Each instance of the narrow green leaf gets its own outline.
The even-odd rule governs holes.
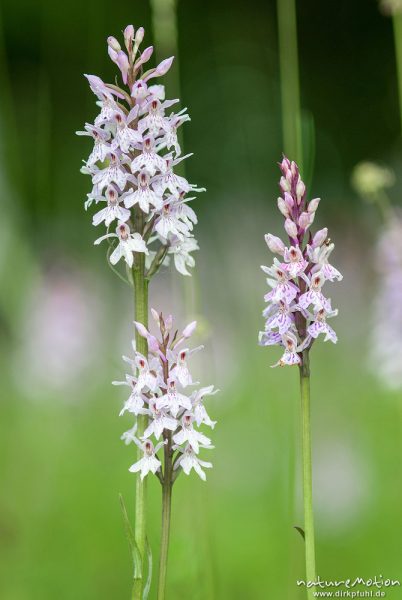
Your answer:
[[[304,530],[300,527],[296,526],[293,527],[299,532],[303,539],[304,541],[305,539],[305,534]]]
[[[142,565],[141,556],[137,545],[132,527],[129,519],[127,511],[122,494],[119,494],[119,498],[122,512],[125,529],[126,536],[128,541],[133,562],[134,571],[133,578],[136,579],[142,579]]]
[[[143,594],[143,600],[147,600],[150,591],[152,579],[153,566],[152,551],[147,537],[146,540],[146,547],[148,562],[148,574],[146,583],[144,587]]]

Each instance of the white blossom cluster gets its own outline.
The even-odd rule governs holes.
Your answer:
[[[143,452],[142,458],[130,467],[130,471],[139,472],[142,479],[150,472],[155,473],[163,482],[164,473],[158,453],[164,445],[165,460],[172,466],[175,478],[182,469],[187,476],[193,468],[204,481],[206,477],[203,468],[211,468],[212,464],[199,458],[200,449],[213,449],[210,438],[199,430],[204,425],[213,429],[217,422],[211,420],[204,405],[204,398],[215,394],[219,391],[212,385],[190,391],[197,383],[193,381],[188,365],[188,359],[203,346],[192,349],[185,347],[187,340],[193,333],[196,327],[196,321],[187,325],[180,334],[177,330],[173,333],[173,320],[170,315],[165,319],[152,308],[152,314],[160,332],[160,339],[155,338],[140,322],[134,322],[139,334],[147,340],[149,352],[147,358],[134,349],[134,358],[122,357],[132,368],[132,374],[127,374],[124,381],[112,382],[116,385],[124,385],[130,387],[130,394],[119,415],[129,412],[135,416],[146,415],[150,418],[141,440],[137,436],[137,423],[121,437],[128,444],[133,441]]]
[[[175,113],[168,110],[180,100],[166,100],[164,85],[152,84],[152,78],[163,76],[170,68],[174,57],[164,60],[155,68],[145,69],[145,65],[151,58],[153,51],[152,45],[141,52],[139,48],[144,36],[144,28],[139,28],[135,33],[133,26],[129,24],[124,31],[125,52],[113,36],[107,39],[109,56],[119,66],[124,87],[105,83],[96,75],[86,75],[91,89],[98,99],[100,111],[93,124],[86,123],[85,130],[76,133],[91,137],[94,142],[93,148],[81,171],[91,176],[93,186],[85,204],[86,209],[94,203],[103,207],[93,215],[93,224],[106,226],[107,232],[96,240],[95,245],[108,238],[110,245],[108,256],[110,263],[114,266],[122,257],[129,267],[133,267],[136,253],[145,253],[148,275],[152,274],[173,255],[175,267],[182,275],[190,275],[188,268],[194,266],[193,252],[199,248],[192,232],[198,218],[188,203],[194,199],[193,192],[205,191],[173,172],[177,164],[192,155],[182,156],[176,130],[190,118],[185,108]]]

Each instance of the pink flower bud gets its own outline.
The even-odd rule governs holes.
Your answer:
[[[292,238],[297,238],[298,230],[297,232],[297,228],[296,224],[290,219],[288,217],[285,221],[284,227],[287,234]]]
[[[186,326],[183,331],[182,334],[184,338],[188,338],[193,334],[195,330],[197,325],[197,321],[193,321]]]
[[[150,46],[146,48],[141,55],[141,61],[142,63],[146,63],[151,57],[154,49],[153,46]]]
[[[141,322],[134,321],[135,326],[137,330],[141,337],[147,338],[149,335],[148,331],[143,324],[139,323]]]
[[[121,49],[121,47],[119,43],[115,37],[111,36],[110,35],[107,39],[108,46],[116,52],[119,52]]]
[[[300,204],[300,202],[305,193],[305,189],[306,190],[304,182],[299,178],[299,179],[296,186],[296,193],[298,201],[298,204]]]
[[[172,329],[173,321],[173,316],[170,314],[165,320],[165,331],[168,332]]]
[[[312,243],[312,247],[315,248],[319,247],[324,243],[327,238],[328,234],[328,229],[326,228],[320,229],[322,230],[317,231],[313,238]]]
[[[297,165],[293,160],[290,165],[290,169],[292,177],[296,179],[299,175],[299,170]]]
[[[138,60],[136,62],[134,67],[136,71],[143,64],[147,62],[148,62],[152,55],[154,49],[153,46],[150,46],[145,49]]]
[[[307,212],[302,212],[298,220],[299,227],[306,230],[311,223],[311,215]]]
[[[124,36],[125,43],[127,50],[128,50],[132,43],[134,36],[134,29],[133,25],[128,25],[124,30],[123,34]]]
[[[119,67],[122,74],[122,78],[124,83],[126,84],[127,83],[127,79],[128,71],[130,67],[129,61],[127,56],[123,51],[119,51],[117,54],[117,63]]]
[[[151,308],[151,313],[153,318],[155,322],[159,325],[160,320],[159,313],[153,308]]]
[[[143,27],[140,27],[137,31],[135,35],[135,43],[136,49],[142,43],[144,36],[145,32]]]
[[[174,56],[171,57],[164,60],[156,67],[155,72],[155,76],[162,76],[166,74],[170,68],[173,62],[174,58]]]
[[[278,208],[284,217],[289,217],[289,211],[285,201],[284,202],[283,198],[279,197],[277,201],[278,207]]]
[[[291,186],[289,182],[286,178],[282,176],[280,180],[280,187],[283,193],[284,192],[289,192],[291,188]]]
[[[154,335],[148,334],[147,337],[148,348],[151,352],[160,354],[159,353],[160,351],[158,341]]]
[[[290,209],[294,207],[294,201],[292,196],[287,191],[284,195],[284,198],[287,205],[289,209]]]
[[[109,44],[108,47],[108,53],[110,58],[114,63],[118,64],[117,62],[117,58],[118,54]]]
[[[281,162],[280,167],[285,176],[290,168],[290,161],[284,156]]]
[[[313,199],[309,202],[308,207],[307,209],[309,213],[315,213],[315,212],[317,209],[320,202],[320,198],[316,198],[314,199]]]
[[[271,234],[267,234],[266,236],[265,234],[265,240],[267,244],[267,245],[271,252],[283,255],[285,250],[285,245],[280,238],[275,236]]]

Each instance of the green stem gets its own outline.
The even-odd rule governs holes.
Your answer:
[[[303,161],[300,100],[299,77],[298,55],[296,9],[295,0],[277,0],[278,33],[279,39],[279,53],[282,109],[283,141],[285,154],[292,160],[296,161],[301,170]]]
[[[142,600],[142,595],[145,578],[146,538],[146,478],[142,481],[138,474],[136,481],[134,536],[140,559],[140,568],[138,572],[135,568],[133,584],[132,600]],[[135,295],[135,320],[141,323],[146,327],[148,326],[148,280],[145,276],[145,257],[143,253],[135,253],[135,263],[133,269],[133,275]],[[136,332],[135,337],[137,351],[146,356],[148,352],[147,341]],[[137,436],[141,438],[147,426],[148,419],[147,415],[139,415],[137,419]],[[142,456],[142,452],[138,448],[138,461]]]
[[[394,35],[395,49],[396,61],[397,73],[398,89],[399,101],[400,123],[402,129],[402,14],[395,13],[393,16],[393,25]]]
[[[302,364],[300,367],[300,379],[302,426],[303,481],[304,513],[305,551],[306,577],[307,582],[316,580],[314,526],[313,505],[312,470],[311,436],[310,413],[310,381],[309,350],[304,350],[302,356]],[[307,593],[308,600],[313,599],[314,588],[308,588]]]
[[[164,448],[165,458],[164,464],[165,468],[162,492],[162,524],[160,550],[159,576],[158,585],[158,591],[157,600],[164,600],[165,596],[168,555],[170,531],[171,507],[173,464],[172,466],[171,433],[166,434],[167,443]]]

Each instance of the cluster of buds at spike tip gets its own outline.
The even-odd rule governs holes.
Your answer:
[[[284,227],[289,239],[288,246],[280,238],[270,234],[265,235],[265,239],[270,251],[279,256],[270,267],[262,266],[262,270],[268,275],[267,282],[270,289],[264,298],[268,305],[263,312],[265,320],[265,330],[259,333],[259,341],[262,346],[279,345],[284,348],[283,356],[274,366],[301,365],[303,350],[309,349],[316,338],[323,333],[325,341],[329,340],[336,343],[337,339],[336,333],[328,323],[327,319],[337,315],[337,310],[333,310],[330,299],[325,297],[322,291],[323,285],[328,281],[342,280],[342,274],[327,261],[335,245],[329,240],[327,228],[320,229],[314,235],[310,232],[320,200],[316,198],[308,201],[306,195],[306,188],[300,176],[298,166],[284,157],[280,165],[282,175],[280,182],[281,195],[278,199],[278,207],[285,219]]]
[[[166,472],[173,473],[173,482],[182,469],[187,476],[193,468],[203,481],[207,478],[203,468],[211,468],[212,464],[199,458],[200,449],[213,449],[210,438],[199,430],[203,425],[213,429],[217,422],[211,420],[204,405],[204,399],[219,392],[213,385],[194,389],[197,384],[193,379],[189,369],[188,361],[195,352],[202,350],[203,345],[192,349],[187,348],[187,341],[195,331],[196,322],[189,323],[181,332],[173,330],[173,316],[165,318],[152,308],[151,310],[158,329],[158,337],[152,335],[142,323],[134,322],[138,333],[147,340],[149,353],[147,357],[136,351],[134,343],[134,358],[122,357],[132,368],[132,374],[127,374],[125,381],[112,382],[116,385],[125,385],[129,387],[130,394],[119,415],[129,412],[135,416],[148,415],[149,423],[141,439],[136,436],[137,424],[123,434],[122,439],[127,443],[134,442],[143,452],[142,458],[130,467],[130,472],[139,472],[142,479],[150,472],[157,475],[163,484]],[[164,445],[164,465],[158,454]]]
[[[93,138],[94,146],[81,171],[91,176],[93,186],[85,203],[86,210],[92,203],[104,205],[93,217],[93,225],[105,224],[108,232],[96,240],[95,245],[106,239],[111,246],[108,253],[110,264],[115,265],[122,257],[131,269],[139,252],[146,255],[147,277],[151,276],[172,257],[176,268],[182,275],[190,275],[188,268],[194,266],[193,252],[199,248],[192,232],[198,218],[188,203],[194,199],[193,193],[205,190],[196,186],[174,172],[174,167],[192,154],[182,156],[177,131],[183,123],[190,120],[185,108],[175,113],[168,110],[180,100],[166,100],[164,85],[152,84],[153,79],[165,75],[172,65],[173,57],[164,60],[154,68],[144,69],[153,54],[153,46],[140,51],[145,31],[140,27],[136,32],[130,24],[124,31],[124,50],[116,38],[110,36],[107,40],[109,56],[120,70],[122,86],[105,83],[96,75],[86,75],[91,89],[97,98],[100,111],[93,124],[86,123],[85,130],[76,133]],[[111,225],[116,231],[109,232]]]

